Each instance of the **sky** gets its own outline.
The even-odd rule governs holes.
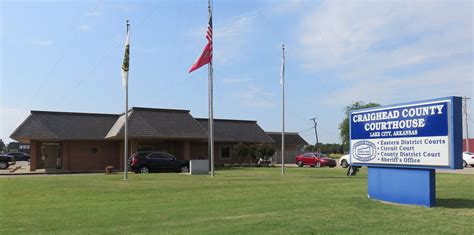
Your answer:
[[[315,143],[313,124],[310,118],[317,117],[319,141],[325,143],[340,143],[338,126],[344,117],[344,107],[356,101],[373,102],[385,105],[450,96],[473,96],[474,58],[473,1],[456,0],[452,1],[351,1],[245,0],[239,1],[223,0],[213,2],[214,44],[214,118],[257,120],[265,131],[281,131],[281,89],[280,85],[281,43],[285,43],[286,63],[285,84],[286,112],[286,130],[300,133],[309,143]],[[189,69],[204,48],[208,14],[206,0],[152,1],[87,0],[83,1],[24,1],[0,0],[0,138],[7,142],[11,133],[29,114],[31,110],[113,113],[124,113],[124,92],[121,82],[121,65],[123,58],[126,25],[124,20],[129,19],[131,24],[129,91],[129,106],[186,109],[195,117],[207,117],[208,109],[207,68],[202,68],[188,75]],[[474,137],[473,104],[472,99],[468,104],[470,137]]]

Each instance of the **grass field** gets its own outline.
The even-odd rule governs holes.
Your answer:
[[[106,233],[191,234],[221,234],[225,233],[252,234],[272,233],[279,234],[322,233],[338,234],[343,233],[407,233],[472,234],[474,225],[474,175],[437,174],[437,207],[429,208],[389,204],[367,199],[367,177],[365,168],[355,177],[346,177],[344,169],[288,168],[286,176],[279,176],[279,168],[244,168],[217,171],[217,177],[167,174],[130,175],[129,182],[122,181],[122,174],[108,175],[86,175],[36,176],[0,178],[0,234],[30,233],[41,234],[102,234]]]

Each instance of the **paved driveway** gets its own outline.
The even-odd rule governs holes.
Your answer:
[[[31,172],[30,171],[30,163],[27,161],[17,161],[15,165],[10,166],[6,169],[0,169],[0,175],[4,175],[6,174],[10,175],[19,174],[24,174],[33,173]],[[17,167],[20,166],[22,167],[14,172],[10,172],[11,168],[12,169]]]

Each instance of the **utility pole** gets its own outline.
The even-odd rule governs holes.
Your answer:
[[[316,144],[317,152],[320,153],[319,143],[317,129],[317,124],[316,119],[317,119],[316,117],[314,118],[309,119],[312,120],[314,124],[315,135],[316,139]]]
[[[465,125],[466,133],[466,148],[467,152],[470,152],[469,139],[468,119],[468,110],[467,101],[472,98],[466,97],[463,97],[464,105],[463,109]]]

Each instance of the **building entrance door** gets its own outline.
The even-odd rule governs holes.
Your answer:
[[[47,170],[60,169],[62,168],[62,166],[61,145],[58,143],[42,143],[41,146],[41,155],[40,159],[38,163],[38,168],[43,168]]]

